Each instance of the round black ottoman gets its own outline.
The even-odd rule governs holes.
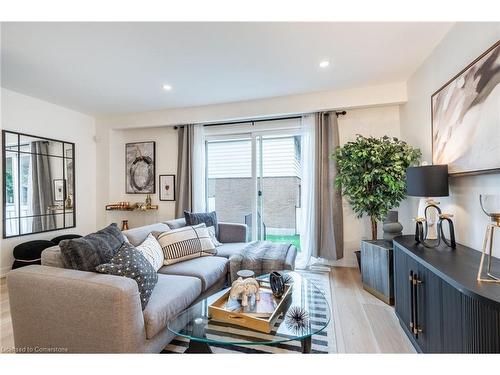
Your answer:
[[[41,264],[41,255],[42,251],[49,247],[55,246],[52,241],[44,240],[35,240],[20,244],[14,247],[13,254],[15,260],[13,264],[12,269],[14,269],[33,264]]]
[[[56,237],[50,240],[56,245],[58,245],[60,241],[70,239],[80,238],[81,237],[80,235],[72,234],[64,234],[66,235],[61,235]]]

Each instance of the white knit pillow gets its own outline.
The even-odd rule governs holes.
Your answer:
[[[159,243],[163,251],[163,264],[168,265],[194,258],[209,255],[215,255],[216,251],[205,224],[203,223],[195,226],[187,226],[162,233],[157,238]]]
[[[164,258],[162,249],[159,243],[154,236],[150,233],[144,241],[140,245],[135,248],[140,251],[142,255],[146,258],[155,270],[156,272],[163,266],[163,262]]]

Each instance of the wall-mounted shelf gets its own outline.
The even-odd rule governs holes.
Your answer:
[[[143,207],[143,203],[136,203],[126,206],[113,204],[107,205],[105,207],[106,211],[129,211],[127,212],[136,211],[141,211],[145,212],[150,211],[154,211],[158,210],[159,205],[152,205],[148,207]]]

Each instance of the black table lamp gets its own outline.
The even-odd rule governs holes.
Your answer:
[[[421,200],[419,206],[419,216],[415,218],[416,224],[415,238],[417,242],[424,244],[427,247],[438,247],[442,239],[449,247],[456,248],[453,223],[451,219],[452,215],[444,214],[438,206],[439,202],[434,201],[432,198],[445,196],[449,196],[448,173],[448,165],[427,165],[418,167],[408,167],[406,174],[406,179],[407,195],[417,197],[427,198]],[[429,234],[429,227],[433,228],[434,222],[429,219],[429,210],[436,210],[439,218],[437,224],[436,234],[437,244],[433,245],[429,245],[425,240],[435,238],[428,238]],[[444,220],[449,225],[450,237],[449,242],[445,237],[442,225]]]

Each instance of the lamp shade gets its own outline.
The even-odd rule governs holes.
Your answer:
[[[449,195],[448,178],[448,165],[428,165],[430,166],[409,167],[406,172],[406,179],[407,193],[409,196],[422,197],[440,197]]]

